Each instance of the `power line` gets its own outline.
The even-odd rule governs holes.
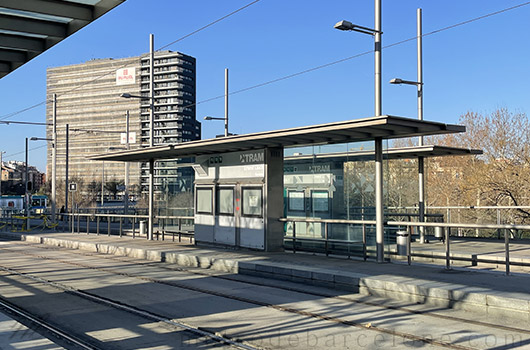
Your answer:
[[[19,152],[3,156],[5,158],[10,158],[18,155],[23,154],[25,153],[25,149],[24,151]],[[48,145],[46,144],[43,145],[32,148],[31,148],[27,151],[31,151],[46,147]]]
[[[235,14],[260,1],[261,0],[256,0],[252,2],[228,14],[204,26],[180,38],[160,48],[159,50],[162,50],[168,47],[189,37],[213,25]]]
[[[370,50],[351,56],[294,73],[238,90],[229,93],[229,95],[234,95],[243,92],[251,90],[295,77],[301,75],[331,66],[356,58],[370,54],[374,51]],[[530,4],[530,1],[493,12],[445,27],[423,34],[422,37],[426,37],[448,30],[452,29],[474,22],[526,6]],[[207,25],[202,27],[195,31],[167,45],[162,47],[162,49],[194,34],[226,18],[261,0],[256,0],[239,9]],[[215,97],[209,98],[195,103],[180,107],[182,109],[191,107],[222,98],[226,95],[220,95]],[[400,45],[417,39],[417,35],[382,47],[382,49],[385,49]],[[111,73],[110,72],[103,75],[81,85],[67,92],[63,93],[63,95],[74,91],[81,87],[93,82]],[[12,113],[0,119],[4,119],[10,116],[16,115],[41,105],[46,102],[41,102],[41,103],[17,112]],[[125,67],[127,65],[123,65],[121,68]]]
[[[370,50],[348,57],[324,64],[278,78],[228,93],[229,95],[233,95],[278,82],[321,69],[373,53],[373,50]],[[484,15],[439,29],[423,34],[422,37],[430,36],[444,31],[452,29],[480,20],[496,15],[512,10],[525,6],[530,5],[530,1],[507,8]],[[382,47],[382,49],[386,49],[406,43],[417,39],[419,37],[415,36]],[[210,98],[182,107],[185,108],[195,106],[204,103],[223,98],[226,95],[221,95]]]
[[[235,14],[260,1],[261,0],[256,0],[212,22],[182,37],[160,48],[155,51],[160,51],[195,34]],[[73,92],[85,86],[101,79],[113,73],[114,72],[110,71],[99,76],[72,89],[61,94],[56,95],[59,97]],[[0,121],[17,115],[40,106],[46,103],[46,100],[37,104],[21,110],[8,114],[4,116],[0,117]],[[125,63],[114,68],[116,69],[125,68],[129,63]]]

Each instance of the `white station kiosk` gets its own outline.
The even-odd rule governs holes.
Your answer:
[[[264,149],[240,152],[223,153],[205,156],[197,156],[194,167],[195,173],[195,241],[201,243],[247,248],[270,251],[278,251],[283,249],[283,225],[279,220],[283,215],[283,148],[266,148]]]

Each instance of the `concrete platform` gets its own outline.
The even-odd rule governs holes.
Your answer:
[[[417,264],[409,265],[397,263],[378,263],[296,253],[269,253],[197,246],[190,244],[167,241],[149,241],[140,238],[64,233],[21,233],[1,232],[0,238],[17,240],[95,252],[177,264],[183,266],[203,268],[236,274],[244,274],[297,282],[417,303],[424,303],[446,308],[477,310],[494,315],[502,315],[530,321],[530,274],[519,274],[508,276],[498,272],[481,271],[459,268],[446,270],[442,267]]]

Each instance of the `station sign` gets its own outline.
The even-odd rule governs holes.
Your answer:
[[[77,191],[77,184],[75,183],[69,183],[69,190],[70,192],[74,192]]]

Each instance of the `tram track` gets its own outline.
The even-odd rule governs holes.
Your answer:
[[[258,286],[278,289],[293,292],[301,293],[312,296],[330,298],[357,304],[380,308],[395,311],[399,311],[411,314],[457,322],[463,322],[474,325],[496,329],[509,332],[516,332],[526,334],[530,334],[530,329],[526,328],[520,328],[490,323],[472,319],[446,315],[441,314],[430,311],[421,311],[401,306],[389,305],[362,300],[357,300],[344,296],[340,296],[330,293],[311,291],[301,288],[289,286],[273,285],[256,281],[251,281],[224,275],[218,275],[178,266],[163,266],[162,264],[147,261],[142,263],[142,266],[149,266],[163,269],[169,271],[173,271],[184,272],[196,275]],[[93,257],[98,257],[123,263],[131,262],[119,257],[99,253],[79,252],[76,251],[76,255],[81,255]],[[85,268],[98,269],[90,266],[71,262],[59,259],[42,256],[25,252],[18,252],[25,255],[30,255],[41,258],[74,265]],[[26,243],[34,247],[46,250],[52,250],[65,249],[58,247],[49,247],[31,243]],[[139,278],[140,276],[123,275],[127,277]],[[166,283],[163,281],[149,281],[155,283]],[[124,274],[121,272],[113,272],[119,274]],[[0,250],[7,249],[0,247]],[[105,269],[101,271],[109,271]]]
[[[383,327],[376,326],[369,323],[363,323],[313,312],[298,309],[270,303],[246,297],[236,296],[221,292],[174,281],[166,281],[154,278],[114,270],[110,268],[103,268],[30,253],[2,247],[0,249],[41,259],[49,260],[78,267],[140,280],[147,282],[160,284],[233,300],[241,302],[274,309],[280,311],[320,320],[391,335],[395,337],[400,337],[411,341],[453,349],[474,349],[474,348],[398,331]],[[58,286],[55,282],[44,280],[38,277],[16,271],[2,266],[2,270],[32,279],[34,277],[42,283],[52,284],[56,287],[76,293],[86,298],[104,303],[111,304],[115,307],[124,307],[133,312],[146,312],[149,316],[149,312],[145,310],[139,310],[132,306],[126,305],[119,301],[103,298],[83,291],[75,290],[67,286]],[[394,310],[403,311],[401,308],[392,306],[382,306],[377,304],[365,302],[358,302],[366,305]],[[500,326],[495,328],[506,330],[527,334],[530,334],[528,330]],[[459,321],[468,322],[468,320],[445,316],[440,316],[453,321]],[[309,292],[297,291],[309,295],[330,297],[328,296]],[[497,326],[477,321],[477,325],[488,327]],[[252,285],[260,285],[260,284],[232,279],[235,281]],[[409,310],[410,313],[425,315],[424,313],[413,310]],[[284,288],[261,284],[269,288],[286,289]],[[195,273],[185,269],[181,271],[186,272]],[[193,327],[197,330],[204,330],[199,327]],[[341,298],[342,301],[346,300],[351,302],[352,300]],[[122,262],[130,262],[119,259],[115,259]],[[339,298],[336,295],[329,298]],[[151,315],[155,317],[163,317],[158,315]],[[210,278],[215,276],[208,275]]]
[[[0,311],[1,311],[9,315],[17,321],[29,325],[42,331],[45,333],[47,338],[52,338],[61,345],[63,344],[70,349],[95,350],[103,350],[103,348],[88,341],[66,333],[58,327],[50,322],[48,322],[13,304],[2,298],[0,298]]]
[[[0,271],[32,280],[34,282],[41,283],[78,297],[106,306],[133,314],[155,322],[161,322],[173,327],[191,332],[195,334],[209,338],[219,343],[229,345],[238,349],[251,350],[262,350],[262,348],[248,344],[244,342],[230,339],[219,334],[202,329],[189,324],[162,316],[112,299],[103,297],[53,281],[42,278],[29,273],[20,272],[15,269],[3,266],[0,266]],[[43,321],[16,306],[12,305],[13,310],[17,309],[20,315],[32,320],[38,325],[57,333],[61,337],[66,337],[66,334],[50,324]],[[82,349],[103,349],[98,347],[91,347],[87,345]],[[75,341],[76,337],[71,337],[72,341]],[[79,344],[83,345],[83,341],[79,341]],[[5,305],[8,306],[8,302],[4,301]]]

